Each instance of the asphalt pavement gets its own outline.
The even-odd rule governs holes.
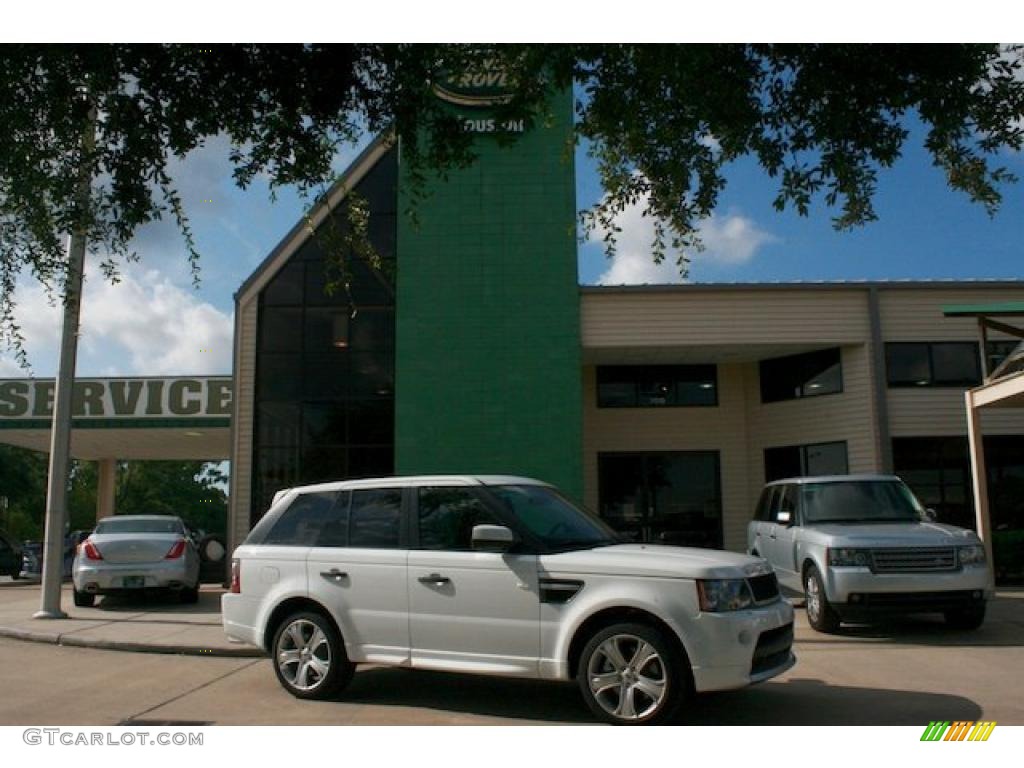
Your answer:
[[[7,694],[0,698],[0,724],[208,723],[213,724],[465,724],[592,723],[574,684],[361,666],[351,686],[332,702],[296,701],[279,686],[268,658],[244,658],[256,650],[227,642],[220,627],[219,588],[205,587],[199,605],[183,606],[168,600],[99,600],[96,608],[75,608],[65,590],[66,620],[36,620],[29,617],[39,606],[39,585],[0,584],[0,679]],[[935,617],[920,617],[872,627],[846,627],[837,635],[823,635],[808,628],[803,610],[797,610],[795,667],[777,678],[742,690],[697,696],[682,722],[701,725],[923,725],[932,720],[994,720],[1003,725],[1024,725],[1024,704],[1016,671],[1024,668],[1024,590],[1004,590],[991,602],[987,622],[977,631],[951,630]]]

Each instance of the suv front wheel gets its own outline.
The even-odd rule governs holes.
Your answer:
[[[840,625],[839,617],[828,601],[822,579],[816,566],[811,565],[807,570],[804,579],[807,618],[812,628],[822,633],[833,633],[837,631]]]
[[[658,630],[646,624],[622,623],[607,627],[597,632],[585,646],[580,657],[577,675],[583,698],[596,716],[612,724],[633,725],[665,722],[674,717],[688,691],[687,660],[675,645]]]
[[[274,668],[280,682],[287,691],[298,698],[309,699],[325,699],[340,691],[351,681],[355,667],[348,659],[337,631],[331,622],[322,615],[314,612],[300,612],[289,616],[280,624],[275,634],[272,649]]]

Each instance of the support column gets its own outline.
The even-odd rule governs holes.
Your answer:
[[[114,515],[115,511],[116,470],[117,464],[117,459],[102,459],[97,462],[98,466],[97,502],[96,511],[96,519],[98,523],[102,518]]]
[[[989,567],[990,579],[989,588],[994,588],[994,564],[987,482],[987,473],[979,409],[974,406],[973,391],[969,390],[965,393],[965,398],[974,506],[976,514],[977,535],[982,539]]]

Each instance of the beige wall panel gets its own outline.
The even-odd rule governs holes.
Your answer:
[[[814,344],[863,342],[869,335],[866,288],[852,288],[848,290],[788,290],[686,291],[650,293],[584,293],[581,297],[582,336],[584,348],[667,345],[761,344],[807,343]]]
[[[963,390],[952,388],[893,388],[887,390],[890,415],[891,432],[894,437],[966,435],[967,426]],[[1024,409],[990,409],[982,414],[982,428],[984,433],[993,435],[1024,434]]]
[[[747,395],[749,448],[748,457],[750,484],[748,494],[755,500],[764,482],[764,452],[766,448],[840,441],[846,441],[849,470],[854,473],[879,471],[880,465],[872,404],[871,360],[868,345],[841,347],[843,393],[767,404],[761,404],[757,364],[748,364]]]
[[[724,546],[728,549],[741,550],[745,548],[746,525],[752,506],[747,494],[748,480],[746,473],[746,438],[743,367],[736,365],[720,365],[718,369],[719,403],[717,407],[671,408],[597,408],[595,367],[587,366],[583,369],[584,391],[584,466],[585,504],[595,511],[598,507],[598,454],[603,452],[719,450],[722,497]]]
[[[977,322],[975,318],[945,318],[942,313],[942,306],[962,304],[978,304],[1011,301],[1024,301],[1024,289],[1014,289],[1009,287],[945,289],[903,289],[882,287],[879,292],[879,300],[883,340],[888,341],[953,341],[957,340],[974,341],[978,339]],[[992,334],[991,339],[1010,338],[999,334]],[[1009,324],[1024,325],[1013,319],[1008,319]]]
[[[237,309],[240,313],[239,336],[237,340],[237,367],[234,373],[234,395],[237,406],[233,426],[233,459],[231,468],[232,476],[229,522],[229,543],[232,547],[242,543],[249,530],[249,512],[251,501],[252,469],[253,461],[252,452],[254,417],[254,398],[258,304],[257,298],[253,298]]]

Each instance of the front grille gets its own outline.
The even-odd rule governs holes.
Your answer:
[[[753,675],[775,668],[785,663],[790,655],[794,636],[792,623],[764,632],[760,635],[752,658],[751,673]]]
[[[889,548],[872,550],[872,571],[878,573],[903,573],[951,571],[958,569],[954,547],[933,547],[931,548]]]
[[[748,584],[755,602],[762,603],[774,600],[779,596],[779,591],[777,579],[775,573],[770,573],[764,575],[748,578]]]

